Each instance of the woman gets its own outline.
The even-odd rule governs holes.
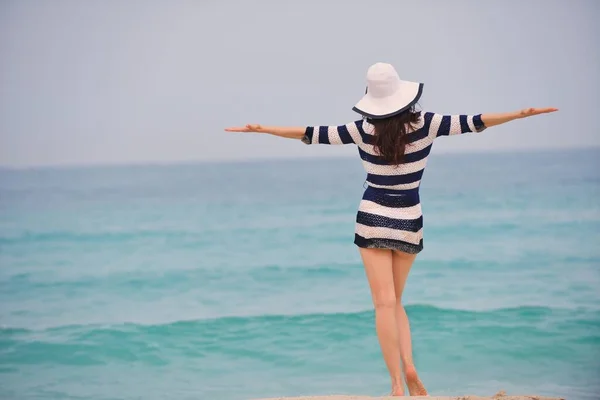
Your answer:
[[[353,109],[364,118],[341,126],[297,127],[281,127],[253,125],[225,129],[230,132],[260,132],[292,139],[300,139],[307,144],[356,144],[367,175],[367,186],[357,212],[354,244],[358,246],[369,283],[375,309],[376,329],[380,345],[392,382],[392,395],[402,396],[404,392],[403,375],[411,395],[428,395],[419,378],[413,363],[409,322],[401,300],[406,280],[416,256],[423,248],[423,221],[419,197],[420,182],[433,142],[437,137],[476,132],[517,119],[558,111],[554,108],[532,108],[510,113],[467,115],[445,115],[415,111],[415,105],[422,94],[423,84],[401,80],[392,65],[378,62],[367,70],[367,92]]]

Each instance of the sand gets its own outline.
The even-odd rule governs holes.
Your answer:
[[[533,395],[510,396],[499,394],[497,395],[488,397],[472,396],[462,396],[450,397],[446,396],[440,397],[431,396],[425,397],[418,396],[408,397],[379,397],[357,396],[332,395],[328,396],[317,396],[295,397],[284,397],[265,399],[261,400],[402,400],[400,399],[409,400],[563,400],[565,399],[538,396]]]

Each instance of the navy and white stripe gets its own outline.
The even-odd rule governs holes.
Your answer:
[[[305,144],[329,144],[334,145],[355,143],[354,144],[362,143],[362,120],[349,123],[345,125],[337,126],[327,126],[307,127],[304,138],[302,139]]]
[[[379,157],[373,143],[374,127],[365,120],[358,120],[345,125],[307,127],[303,141],[307,144],[356,144],[366,172],[368,187],[359,206],[356,223],[355,242],[359,247],[369,247],[392,248],[411,253],[418,253],[423,247],[423,219],[418,194],[419,187],[434,140],[439,137],[474,132],[482,132],[485,128],[480,115],[446,115],[424,112],[408,138],[403,163],[398,165],[390,164]]]
[[[355,226],[355,244],[360,247],[371,248],[391,248],[410,253],[418,253],[423,247],[423,219],[418,190],[397,191],[386,189],[381,189],[369,186],[366,190],[360,203]]]

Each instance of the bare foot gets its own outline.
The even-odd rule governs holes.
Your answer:
[[[423,384],[420,380],[414,367],[410,367],[412,368],[407,368],[405,373],[406,381],[410,396],[429,396]]]

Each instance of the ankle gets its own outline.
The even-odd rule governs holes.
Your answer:
[[[404,385],[401,381],[400,383],[392,383],[392,388],[391,395],[394,396],[404,396]]]
[[[404,364],[403,368],[405,377],[413,377],[417,375],[416,369],[413,363],[404,363]]]
[[[392,388],[402,388],[404,387],[404,383],[402,378],[400,377],[396,377],[398,378],[392,378],[391,382],[392,386]]]

